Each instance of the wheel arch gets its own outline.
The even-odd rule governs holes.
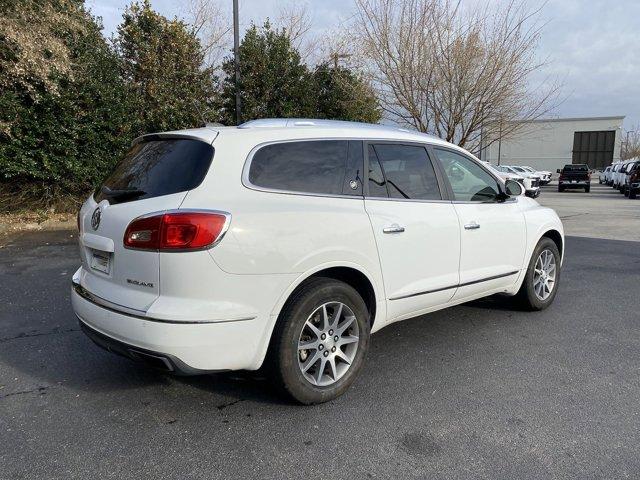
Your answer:
[[[563,260],[564,254],[564,239],[562,235],[558,230],[554,229],[549,229],[541,235],[536,244],[543,238],[548,238],[552,240],[556,245],[560,254],[561,261]]]
[[[272,317],[278,318],[286,303],[296,290],[313,278],[324,277],[341,281],[353,287],[360,295],[363,299],[370,313],[370,325],[372,328],[380,312],[378,305],[378,301],[384,298],[383,294],[377,292],[376,285],[371,275],[358,265],[352,264],[329,264],[310,271],[298,277],[283,294],[274,308],[272,312]]]
[[[263,348],[256,359],[255,368],[260,368],[265,362],[272,351],[273,334],[283,308],[296,290],[312,279],[320,277],[326,277],[345,282],[354,288],[362,297],[370,313],[370,326],[373,332],[374,324],[378,325],[377,319],[383,318],[386,313],[386,305],[384,301],[384,294],[380,289],[379,284],[374,280],[373,276],[359,265],[346,263],[321,265],[299,276],[282,295],[270,314],[271,321],[263,341]]]

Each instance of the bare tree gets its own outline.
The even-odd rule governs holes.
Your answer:
[[[316,38],[311,34],[312,20],[308,8],[308,4],[299,2],[291,2],[281,6],[278,16],[275,21],[275,27],[284,29],[288,36],[293,47],[297,49],[303,59],[309,61],[316,55],[318,42]]]
[[[631,129],[633,130],[628,130],[621,140],[622,144],[621,149],[621,159],[625,160],[637,157],[640,157],[640,125],[637,125]]]
[[[428,132],[471,149],[477,149],[482,139],[483,147],[512,134],[522,126],[519,120],[532,120],[548,113],[553,106],[558,90],[558,85],[546,83],[536,88],[530,88],[531,75],[544,65],[535,58],[542,27],[539,21],[539,10],[528,11],[519,0],[511,0],[505,5],[491,5],[464,10],[460,3],[447,0],[356,0],[357,11],[352,29],[358,36],[356,41],[367,60],[388,117],[423,132]]]
[[[207,66],[217,68],[224,56],[227,52],[231,43],[232,27],[232,23],[229,12],[222,7],[219,1],[215,0],[189,0],[186,19],[201,42],[204,53]]]

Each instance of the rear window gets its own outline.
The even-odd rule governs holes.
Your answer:
[[[564,170],[569,172],[572,171],[588,171],[589,167],[586,165],[574,164],[576,165],[566,165],[564,166]]]
[[[338,140],[323,140],[319,141],[304,141],[290,142],[268,145],[258,150],[252,158],[248,174],[249,183],[258,187],[293,192],[338,195],[361,195],[361,179],[363,160],[362,143]]]
[[[117,165],[94,196],[97,203],[106,198],[111,203],[118,203],[149,198],[191,190],[199,185],[205,177],[213,158],[214,150],[210,144],[194,139],[160,139],[155,138],[135,144]]]

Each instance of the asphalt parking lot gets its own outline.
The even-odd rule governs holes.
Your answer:
[[[591,193],[573,192],[558,193],[546,186],[539,202],[555,207],[564,220],[568,235],[562,282],[556,301],[547,311],[536,313],[517,311],[495,298],[468,304],[390,326],[372,337],[371,353],[360,378],[346,395],[331,403],[313,407],[293,406],[275,395],[266,379],[249,373],[177,378],[161,375],[98,349],[80,332],[69,302],[70,277],[78,265],[74,232],[27,233],[12,238],[0,248],[0,478],[268,478],[415,478],[444,479],[637,478],[640,471],[640,281],[640,244],[629,240],[640,240],[640,201],[630,201],[607,187],[593,186]]]

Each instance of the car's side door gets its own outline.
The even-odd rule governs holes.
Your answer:
[[[462,299],[512,285],[523,267],[526,245],[526,230],[524,216],[517,197],[505,199],[501,182],[478,162],[460,152],[438,146],[434,150],[452,194],[454,207],[459,219],[461,239],[460,272],[459,287],[453,300]]]
[[[425,145],[387,142],[370,142],[365,144],[365,153],[367,160],[365,186],[365,208],[370,220],[378,250],[387,301],[388,322],[408,317],[428,308],[448,303],[457,289],[460,249],[460,231],[456,212],[450,200],[441,174],[434,166]]]

